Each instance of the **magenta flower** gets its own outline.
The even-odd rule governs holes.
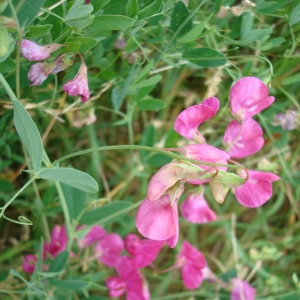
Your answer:
[[[185,157],[190,158],[201,161],[206,163],[217,164],[222,164],[227,165],[227,161],[231,158],[226,152],[217,148],[207,144],[191,144],[193,145],[188,145],[180,148],[181,152]],[[192,184],[201,184],[209,181],[209,179],[205,179],[189,180],[187,179],[188,182]],[[227,167],[217,166],[211,169],[210,173],[215,172],[216,169],[226,171]],[[198,164],[199,167],[204,170],[209,170],[210,166]]]
[[[31,66],[29,71],[27,75],[28,78],[31,82],[31,86],[37,85],[41,85],[47,78],[49,74],[51,74],[55,67],[55,64],[51,63],[41,62],[40,63],[36,63]]]
[[[245,183],[241,186],[234,189],[235,195],[238,201],[244,206],[254,208],[263,205],[266,201],[270,199],[272,195],[272,182],[276,181],[281,178],[276,175],[271,173],[248,170],[249,177]],[[239,176],[240,176],[246,179],[247,175],[245,170],[239,170]]]
[[[106,234],[96,245],[94,249],[95,254],[97,254],[100,261],[105,265],[109,267],[115,267],[118,262],[120,258],[120,255],[124,248],[124,244],[122,239],[118,234],[114,233],[109,233],[111,234]]]
[[[100,226],[98,225],[96,225],[92,227],[85,237],[79,240],[78,239],[78,244],[79,248],[84,248],[89,246],[96,242],[97,242],[101,239],[106,235],[106,231]]]
[[[81,98],[81,102],[86,102],[90,97],[89,89],[88,86],[87,71],[87,67],[85,63],[82,63],[79,69],[78,73],[74,79],[70,81],[63,85],[63,90],[72,96],[77,96],[78,94]]]
[[[44,246],[44,254],[45,256],[47,251],[53,258],[57,256],[60,253],[65,250],[68,242],[68,239],[65,226],[63,226],[55,225],[51,233],[51,239],[49,244],[45,243]]]
[[[164,245],[164,241],[158,241],[146,239],[145,240],[141,240],[137,235],[133,234],[129,234],[124,240],[125,246],[126,251],[132,255],[133,257],[130,261],[130,265],[135,268],[142,268],[147,266],[151,264],[156,258],[159,252],[163,246]]]
[[[255,115],[272,104],[275,99],[273,96],[269,96],[269,92],[267,87],[260,79],[253,77],[244,77],[236,82],[232,87],[230,91],[230,101],[231,111],[237,118],[240,123],[243,123],[247,119]]]
[[[255,300],[256,290],[250,285],[248,283],[237,278],[233,278],[235,279],[232,279],[233,283],[233,288],[231,291],[230,299],[233,300]]]
[[[188,194],[186,198],[182,204],[181,209],[182,216],[188,221],[192,223],[206,223],[211,222],[217,219],[217,217],[215,213],[211,210],[203,196],[203,192],[202,194]]]
[[[154,240],[160,241],[164,241],[174,237],[175,241],[178,234],[178,216],[177,203],[178,199],[172,203],[170,200],[170,196],[167,194],[161,196],[158,200],[152,201],[145,199],[138,209],[136,217],[136,226],[138,230],[141,234],[147,238]],[[170,244],[174,244],[174,242]]]
[[[42,46],[31,41],[26,39],[22,39],[21,46],[21,52],[24,57],[28,60],[30,61],[34,61],[43,60],[49,57],[52,52],[55,51],[65,45],[59,44],[51,44],[44,46]]]
[[[252,155],[259,151],[263,147],[264,143],[264,139],[262,138],[263,132],[261,128],[257,122],[250,118],[246,119],[244,123],[240,124],[235,120],[230,123],[226,130],[223,138],[223,142],[228,146],[228,152],[232,158],[244,158]]]
[[[204,278],[206,267],[206,261],[204,257],[200,251],[199,251],[189,243],[185,240],[182,245],[181,251],[177,257],[175,265],[181,269],[183,283],[185,287],[191,290],[198,288],[201,284]]]
[[[194,140],[198,143],[205,143],[205,138],[199,133],[198,128],[204,121],[214,116],[217,112],[219,108],[219,101],[216,97],[211,97],[206,99],[200,104],[191,106],[186,109],[179,114],[175,121],[174,126],[174,130],[187,139]]]
[[[27,273],[31,274],[32,273],[36,270],[35,269],[37,261],[37,257],[34,255],[26,255],[25,254],[24,259],[22,266],[24,272]]]
[[[120,277],[111,277],[107,279],[106,284],[109,290],[109,297],[119,297],[125,293],[126,293],[126,300],[150,300],[150,295],[147,284],[143,282],[143,280],[141,276],[136,268],[131,267],[130,262],[130,258],[125,256],[121,258],[116,266],[116,271]]]

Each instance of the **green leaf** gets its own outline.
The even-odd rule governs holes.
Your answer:
[[[67,280],[53,279],[49,279],[49,283],[54,286],[58,288],[70,290],[81,290],[86,288],[90,286],[89,285],[87,282],[79,280]]]
[[[91,5],[80,5],[78,6],[74,4],[76,4],[75,2],[67,14],[65,18],[65,20],[66,22],[71,20],[82,19],[86,17],[88,15],[93,11],[93,6]]]
[[[110,203],[103,206],[95,209],[84,214],[83,215],[80,220],[79,223],[88,225],[99,224],[103,225],[109,223],[114,222],[119,219],[123,217],[130,209],[128,209],[132,206],[132,202],[122,201],[116,201],[111,203]]]
[[[94,193],[98,191],[98,185],[96,181],[88,174],[72,168],[48,168],[50,169],[45,169],[40,173],[39,177],[43,179],[58,181],[62,183],[64,183],[80,190],[91,193]]]
[[[66,42],[65,45],[66,43],[67,47],[62,47],[61,50],[62,48],[61,52],[64,53],[74,52],[78,51],[81,46],[81,44],[77,42],[76,43],[74,42]]]
[[[106,30],[122,30],[131,27],[135,22],[133,19],[126,16],[118,15],[104,15],[96,17],[95,17],[93,22],[93,26],[99,27]]]
[[[252,29],[253,23],[253,17],[251,13],[249,12],[244,12],[242,16],[241,36],[241,38],[242,40],[247,37],[247,36]]]
[[[27,151],[31,161],[32,166],[34,171],[38,171],[41,166],[43,154],[43,148],[41,139],[40,134],[35,124],[30,116],[22,104],[19,101],[15,100],[13,101],[14,107],[14,120],[16,129]]]
[[[86,197],[86,193],[82,191],[70,186],[71,185],[61,184],[62,189],[65,197],[69,212],[71,219],[76,219],[83,210],[85,206]]]
[[[69,256],[69,252],[66,250],[57,255],[52,262],[49,269],[49,272],[58,273],[62,272],[64,270],[65,266],[67,263]]]
[[[140,145],[146,146],[153,147],[155,140],[155,129],[153,125],[151,125],[145,129],[143,133],[140,141]],[[140,156],[143,163],[146,163],[146,159],[152,154],[147,151],[139,151]]]
[[[140,101],[139,101],[136,106],[142,110],[151,110],[156,111],[161,109],[165,107],[166,106],[165,102],[162,101],[157,99],[147,99]]]
[[[247,43],[251,43],[255,41],[260,40],[266,36],[270,35],[272,32],[272,30],[270,29],[259,29],[255,30],[251,30],[246,36],[242,38],[242,42]]]
[[[68,41],[68,42],[73,43],[80,43],[81,45],[78,50],[79,52],[84,53],[88,52],[88,51],[96,46],[98,42],[97,40],[92,38],[86,37],[76,37],[74,38],[70,38]]]
[[[258,5],[257,8],[256,8],[259,13],[264,13],[268,14],[272,13],[276,11],[280,8],[284,6],[287,3],[283,2],[282,3],[278,2],[275,2],[267,1],[269,2],[264,2]]]
[[[12,72],[13,71],[16,69],[16,65],[14,61],[10,58],[8,57],[5,61],[0,63],[0,73]]]
[[[142,10],[138,13],[138,18],[139,20],[151,17],[154,14],[158,11],[161,6],[162,2],[163,1],[154,1],[154,2],[147,6]]]
[[[171,18],[170,28],[177,37],[178,38],[184,35],[192,29],[193,23],[191,18],[189,18],[190,15],[188,10],[184,3],[180,1],[175,5]],[[185,21],[186,22],[184,26],[179,30],[179,29],[182,25]],[[179,31],[179,32],[176,31],[180,30]]]
[[[65,21],[65,23],[72,27],[83,29],[87,27],[90,23],[91,22],[91,18],[90,14],[87,14],[85,17],[77,19],[72,19]]]
[[[151,86],[156,84],[161,81],[162,78],[161,75],[157,75],[153,76],[147,79],[143,80],[136,84],[132,86],[132,89],[137,89],[139,88]]]
[[[41,237],[40,242],[39,248],[38,257],[36,268],[36,272],[38,272],[42,271],[43,258],[44,254],[43,256],[44,248],[44,241],[43,237]]]
[[[193,41],[198,38],[204,29],[206,25],[212,16],[214,14],[210,14],[204,21],[197,25],[191,30],[187,33],[181,37],[179,38],[179,42],[182,43],[188,43]]]
[[[53,26],[54,25],[47,24],[45,25],[41,25],[33,26],[29,27],[29,31],[26,33],[26,37],[39,37],[43,36],[49,32]]]
[[[195,49],[192,49],[187,51],[183,53],[182,57],[192,63],[202,67],[215,67],[224,65],[227,61],[226,57],[221,53],[215,50],[208,48],[199,48]]]
[[[136,14],[137,16],[138,10],[138,4],[137,0],[128,0],[128,2],[126,6],[126,15],[131,18],[133,18]]]
[[[291,76],[287,78],[286,78],[283,80],[281,82],[282,85],[288,85],[293,84],[299,82],[300,82],[300,74],[296,74]]]
[[[299,21],[300,23],[300,2],[293,10],[290,15],[290,19],[289,17],[291,25],[294,25],[298,23]]]
[[[223,171],[219,171],[216,177],[217,177],[217,182],[224,184],[226,187],[231,188],[237,187],[245,183],[245,179],[240,177],[237,175],[236,174]]]
[[[280,38],[274,38],[269,40],[260,47],[260,50],[263,51],[267,51],[272,49],[278,46],[279,45],[281,45],[285,40],[286,39],[282,38],[278,37]]]
[[[151,60],[142,70],[142,71],[138,73],[138,75],[135,80],[133,84],[135,84],[142,80],[144,77],[148,76],[149,73],[152,69],[154,65],[154,60]]]

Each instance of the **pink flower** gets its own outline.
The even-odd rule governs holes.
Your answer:
[[[193,145],[188,145],[180,148],[181,152],[185,157],[190,158],[201,161],[206,163],[217,164],[222,164],[227,165],[227,161],[231,158],[226,152],[207,144],[191,144]],[[187,179],[188,182],[192,184],[201,184],[209,181],[209,179],[205,179],[189,180]],[[226,171],[228,167],[217,166],[214,168],[212,168],[210,173],[214,172],[216,169]],[[200,164],[198,165],[202,170],[207,170],[212,167],[205,165]]]
[[[83,63],[82,63],[79,69],[78,73],[74,79],[70,81],[63,85],[63,90],[72,96],[77,96],[78,94],[81,98],[81,102],[86,102],[90,97],[90,95],[88,86],[87,71],[87,66]]]
[[[175,265],[181,269],[183,283],[185,287],[192,290],[198,288],[201,284],[204,278],[206,267],[206,261],[204,257],[200,251],[199,251],[189,243],[185,240],[182,245],[181,251],[177,257]]]
[[[210,209],[206,201],[203,196],[203,192],[202,194],[188,194],[187,198],[185,200],[182,204],[181,209],[182,216],[188,221],[192,223],[204,223],[211,222],[217,219],[217,217],[215,213]]]
[[[230,299],[233,300],[255,300],[256,291],[257,290],[252,287],[248,283],[237,278],[233,278],[235,279],[232,279],[233,283],[233,288],[231,292]]]
[[[85,237],[79,240],[78,242],[79,248],[84,248],[89,246],[94,243],[99,241],[101,239],[106,235],[106,231],[100,226],[98,225],[96,225],[92,227]]]
[[[164,241],[158,241],[146,239],[145,240],[141,240],[137,235],[133,234],[129,234],[124,240],[125,246],[126,251],[132,255],[133,257],[130,261],[130,265],[135,268],[143,268],[147,266],[153,262],[164,244]]]
[[[122,295],[126,292],[126,300],[150,300],[150,295],[147,284],[143,282],[143,280],[141,276],[136,268],[132,268],[130,264],[130,258],[125,256],[121,258],[116,266],[116,270],[120,277],[113,276],[107,279],[106,284],[109,290],[109,297],[118,297]]]
[[[94,249],[95,254],[97,254],[99,258],[100,261],[105,265],[111,267],[115,267],[118,262],[120,258],[120,255],[124,248],[124,244],[122,239],[118,234],[114,233],[110,233],[110,234],[105,235],[96,245]]]
[[[44,254],[46,254],[46,250],[53,258],[55,257],[60,253],[66,249],[68,241],[68,238],[66,232],[65,226],[63,226],[55,225],[51,233],[51,239],[49,244],[45,243],[44,248]]]
[[[272,195],[272,185],[271,183],[280,179],[277,175],[271,173],[248,170],[249,177],[245,183],[241,186],[234,189],[235,195],[238,201],[244,206],[254,208],[262,205],[268,200],[269,200]],[[239,170],[239,176],[246,178],[247,174],[246,174],[245,170]]]
[[[37,257],[34,255],[26,255],[25,254],[23,263],[22,265],[23,271],[30,274],[34,272],[35,270],[36,265],[37,261]]]
[[[255,115],[267,107],[272,104],[275,99],[273,96],[268,96],[269,92],[267,87],[260,79],[253,77],[244,77],[236,82],[232,87],[230,91],[230,101],[231,111],[237,118],[240,123],[242,123],[247,119]]]
[[[65,70],[65,69],[73,64],[73,60],[68,56],[66,55],[62,55],[56,59],[54,63],[55,63],[55,67],[53,71],[52,70],[52,74],[55,74],[61,71]]]
[[[41,85],[47,78],[49,74],[51,74],[55,67],[56,66],[52,63],[40,62],[41,63],[36,63],[31,66],[29,71],[27,75],[28,78],[31,82],[31,86],[37,85]]]
[[[147,238],[154,240],[160,241],[164,241],[172,238],[170,247],[174,247],[177,241],[178,237],[178,218],[177,201],[171,202],[169,194],[161,196],[158,200],[152,201],[145,199],[138,209],[136,217],[136,226],[138,230],[141,234]]]
[[[244,158],[252,155],[259,151],[263,147],[264,143],[264,139],[262,138],[263,132],[261,128],[257,122],[250,118],[245,120],[244,124],[240,124],[235,120],[230,123],[226,130],[223,138],[223,142],[229,147],[228,152],[232,158]]]
[[[216,97],[211,97],[206,99],[200,104],[189,107],[180,113],[176,119],[174,125],[174,130],[187,139],[194,140],[198,143],[205,143],[205,138],[198,132],[198,128],[200,124],[201,124],[206,120],[214,116],[217,112],[219,108],[219,101]]]
[[[24,57],[28,60],[30,61],[34,61],[43,60],[49,57],[52,52],[55,51],[65,45],[59,44],[51,44],[44,46],[42,46],[31,41],[30,40],[22,39],[21,46],[21,52]]]

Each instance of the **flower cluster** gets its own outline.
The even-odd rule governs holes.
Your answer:
[[[204,136],[198,131],[198,127],[206,120],[215,116],[220,106],[219,101],[216,97],[207,98],[200,104],[189,107],[180,113],[175,121],[174,128],[179,134],[194,143],[175,149],[165,149],[179,152],[184,160],[174,160],[161,168],[150,180],[147,191],[147,197],[139,207],[136,217],[136,225],[139,232],[147,238],[160,241],[166,241],[170,247],[175,247],[178,240],[179,231],[177,203],[184,190],[185,183],[196,185],[201,185],[209,183],[212,194],[217,202],[222,204],[229,189],[233,188],[237,200],[244,206],[253,208],[263,205],[272,196],[272,182],[281,179],[276,175],[271,173],[249,170],[233,160],[248,157],[258,152],[264,146],[263,132],[260,126],[252,117],[273,103],[274,97],[270,96],[267,86],[260,80],[254,77],[246,77],[237,81],[232,87],[229,94],[231,111],[237,120],[231,121],[226,130],[223,139],[225,150],[221,150],[206,143]],[[190,222],[200,223],[213,221],[217,217],[209,208],[203,196],[203,187],[201,192],[189,193],[182,206],[182,216]],[[228,161],[238,165],[237,174],[227,172]],[[185,158],[192,159],[193,163],[187,162]]]
[[[198,288],[205,279],[212,283],[220,281],[210,270],[207,265],[204,255],[187,241],[183,241],[181,249],[175,260],[174,265],[165,270],[157,270],[152,264],[158,255],[165,243],[164,241],[158,241],[147,239],[142,239],[138,236],[134,234],[129,234],[123,240],[117,233],[108,233],[100,226],[96,225],[88,229],[82,225],[77,228],[78,232],[82,231],[86,233],[83,238],[77,239],[77,254],[72,253],[71,257],[78,258],[82,250],[92,246],[94,254],[91,259],[96,259],[107,267],[114,267],[118,276],[107,277],[106,285],[109,290],[109,297],[118,297],[126,293],[126,300],[136,300],[134,299],[146,300],[150,299],[150,294],[147,281],[141,269],[149,266],[154,269],[156,273],[162,273],[176,269],[180,269],[183,284],[187,289],[192,290]],[[66,234],[65,226],[55,225],[52,231],[50,242],[44,244],[43,262],[47,259],[48,253],[52,259],[67,248],[68,238]],[[241,299],[241,292],[247,300],[251,300],[255,298],[255,289],[251,287],[248,283],[235,278],[229,283],[221,282],[223,287],[231,289],[231,300],[237,300]],[[34,272],[37,262],[37,256],[30,254],[25,256],[22,267],[25,272],[30,274]],[[48,270],[47,265],[43,265],[43,270]],[[124,256],[124,249],[126,252]]]
[[[47,78],[51,74],[55,74],[64,70],[73,64],[73,59],[68,56],[70,55],[63,54],[57,58],[53,61],[49,62],[40,62],[36,63],[31,66],[27,76],[31,82],[31,86],[36,85],[41,85]],[[31,41],[26,39],[22,39],[21,46],[21,52],[24,58],[30,61],[39,61],[44,60],[50,57],[51,53],[66,45],[60,44],[51,44],[44,46],[42,46]],[[70,81],[63,85],[63,90],[72,96],[80,96],[83,102],[87,101],[90,97],[88,85],[87,72],[87,67],[81,56],[82,62],[78,72],[74,79]]]

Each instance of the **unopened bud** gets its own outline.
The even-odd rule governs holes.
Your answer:
[[[218,181],[218,175],[220,174],[217,174],[217,175],[210,179],[209,184],[213,196],[216,201],[220,204],[222,204],[229,190],[229,188],[225,186],[226,185],[219,182]]]

